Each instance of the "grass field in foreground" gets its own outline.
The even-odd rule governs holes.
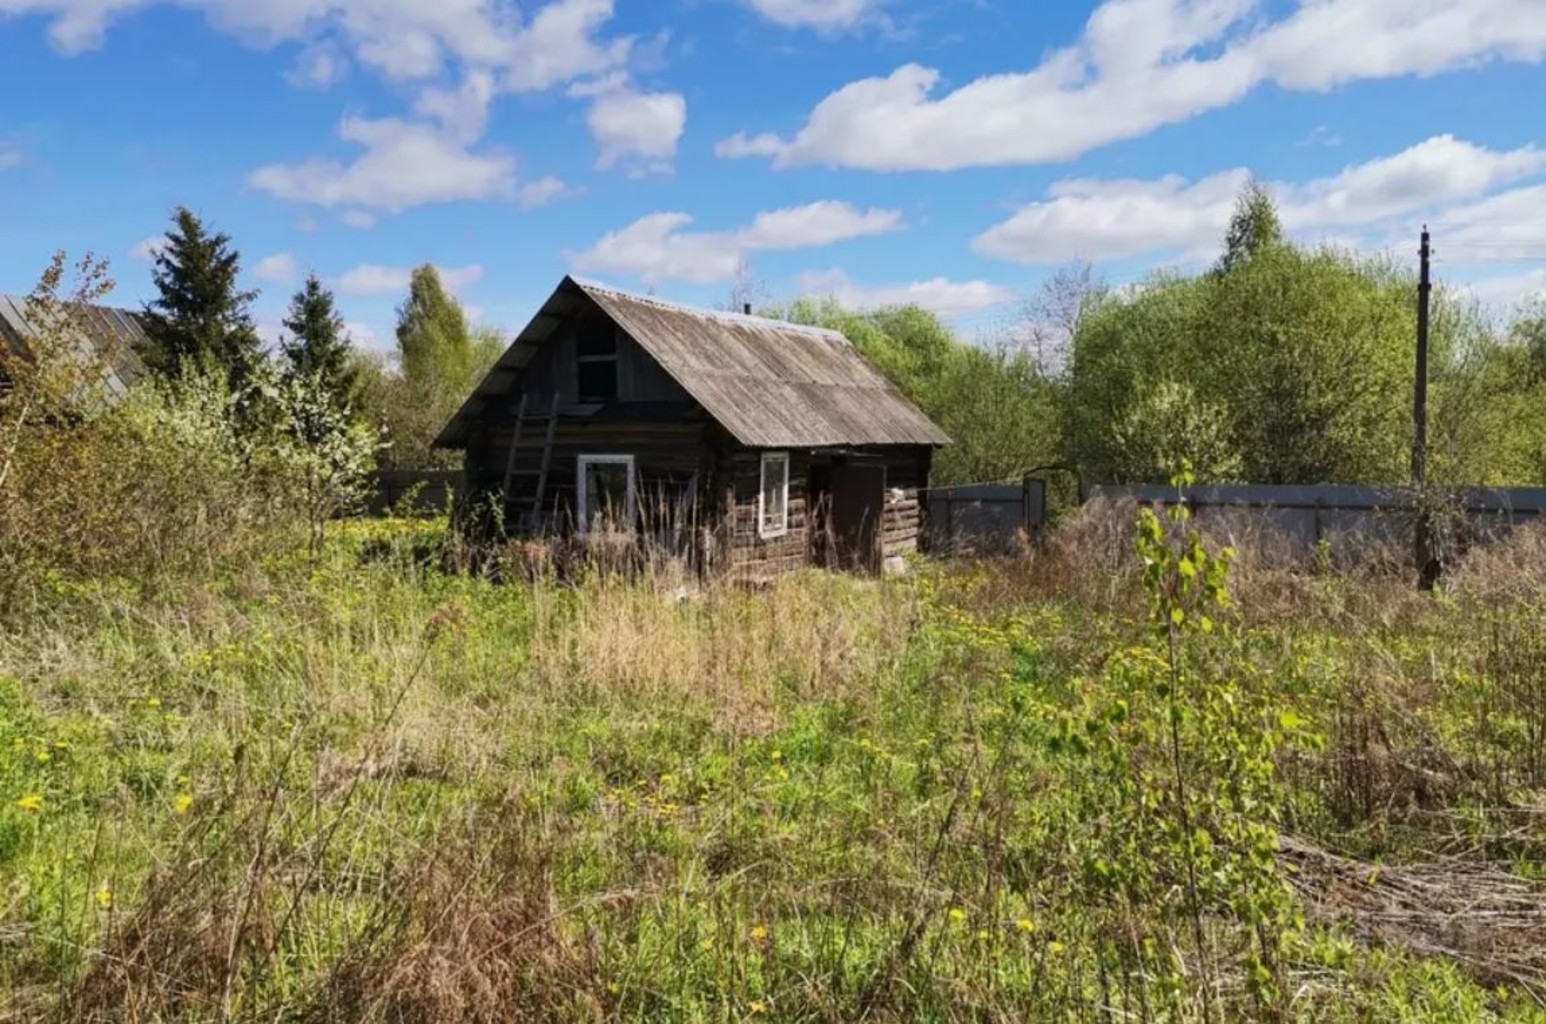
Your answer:
[[[1243,560],[1217,579],[1234,599],[1200,594],[1156,608],[1129,556],[1063,550],[992,564],[917,567],[908,578],[877,582],[811,572],[753,594],[724,587],[685,600],[645,578],[504,584],[444,573],[420,556],[439,541],[435,523],[350,524],[318,563],[302,559],[146,589],[62,584],[46,610],[0,632],[0,1015],[13,1020],[723,1021],[1536,1020],[1545,926],[1528,904],[1546,861],[1546,592],[1493,587],[1479,569],[1444,597],[1421,600],[1390,581],[1270,571]],[[1486,914],[1452,917],[1449,893],[1492,902]],[[1175,545],[1174,581],[1210,562]]]

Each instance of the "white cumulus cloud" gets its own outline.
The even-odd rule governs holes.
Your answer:
[[[1491,310],[1507,314],[1518,308],[1521,304],[1534,300],[1546,299],[1546,267],[1526,271],[1483,277],[1464,287]]]
[[[849,29],[858,25],[881,5],[877,0],[748,0],[749,6],[764,17],[780,25],[793,28],[812,28],[822,31]]]
[[[1080,39],[1029,70],[986,75],[941,94],[941,71],[915,63],[843,86],[820,101],[793,137],[740,133],[717,147],[723,157],[769,156],[780,166],[819,164],[883,171],[926,170],[1058,162],[1237,102],[1257,87],[1271,83],[1290,90],[1324,90],[1357,80],[1433,74],[1496,60],[1539,62],[1546,54],[1546,22],[1539,0],[1302,0],[1276,21],[1266,0],[1106,0],[1091,15]]]
[[[634,37],[609,33],[616,0],[544,0],[518,4],[505,0],[0,0],[0,24],[10,15],[45,18],[50,39],[60,51],[75,53],[101,45],[114,23],[150,7],[180,8],[202,14],[212,27],[257,47],[291,49],[287,79],[298,88],[326,89],[358,66],[397,81],[438,83],[453,75],[461,83],[452,89],[433,83],[420,88],[411,116],[342,118],[340,138],[363,148],[351,161],[325,155],[261,166],[248,175],[249,186],[280,199],[324,207],[348,207],[355,221],[424,204],[508,198],[523,206],[541,205],[573,192],[550,177],[524,184],[516,179],[514,156],[479,144],[487,129],[491,106],[501,94],[537,92],[624,73],[636,46]],[[606,162],[636,159],[649,166],[668,165],[685,124],[685,100],[670,93],[643,94],[625,89],[592,112]]]
[[[351,295],[375,295],[404,292],[408,289],[414,268],[368,264],[362,264],[342,274],[336,282],[339,292]],[[484,273],[484,267],[479,263],[455,268],[437,267],[443,283],[449,290],[458,291],[479,281]]]
[[[570,191],[552,176],[525,183],[518,180],[516,159],[510,154],[480,145],[498,89],[494,74],[486,69],[468,71],[457,88],[432,87],[422,91],[414,105],[415,119],[346,117],[337,129],[341,140],[363,148],[351,163],[329,158],[313,158],[297,163],[267,165],[249,174],[248,185],[282,200],[328,207],[347,207],[342,220],[356,229],[372,226],[378,212],[395,213],[426,204],[484,200],[512,200],[525,209],[561,198]]]
[[[759,213],[748,227],[739,232],[738,237],[744,248],[777,250],[824,246],[852,238],[889,233],[903,227],[903,216],[899,210],[876,208],[861,210],[847,203],[828,200],[800,206]]]
[[[881,209],[861,210],[843,202],[823,201],[802,206],[762,212],[743,228],[721,232],[697,232],[685,230],[694,222],[690,214],[666,211],[645,216],[619,231],[608,234],[587,250],[568,253],[571,263],[581,272],[624,274],[651,284],[669,281],[703,284],[734,280],[749,251],[793,250],[831,245],[841,241],[891,232],[904,227],[901,212]]]
[[[348,74],[349,60],[333,46],[326,44],[313,44],[304,48],[285,75],[286,80],[296,88],[312,90],[324,90],[339,82]]]
[[[846,308],[864,310],[911,305],[917,305],[948,320],[984,311],[1014,301],[1017,293],[1011,288],[979,280],[958,282],[942,277],[899,285],[864,285],[856,283],[840,269],[808,274],[801,278],[800,289],[805,296],[830,297]]]
[[[433,125],[394,118],[374,120],[351,117],[340,123],[339,137],[364,147],[364,152],[351,163],[318,157],[295,164],[273,164],[254,171],[249,177],[249,185],[278,199],[327,207],[342,206],[398,212],[423,204],[511,197],[517,187],[515,158],[501,152],[479,152]]]
[[[603,91],[595,97],[586,118],[588,128],[598,147],[597,168],[605,170],[621,164],[641,173],[665,173],[671,170],[678,145],[685,131],[687,118],[687,104],[683,95],[667,92],[647,93],[623,85]]]
[[[523,209],[534,209],[576,196],[581,191],[578,187],[572,186],[556,176],[546,176],[522,185],[517,189],[516,201]]]
[[[289,252],[280,252],[261,259],[253,268],[253,275],[259,280],[277,284],[286,284],[296,279],[299,273],[299,264],[295,256]]]
[[[662,212],[645,216],[627,227],[608,234],[587,250],[568,254],[575,268],[587,273],[619,273],[636,277],[649,284],[671,281],[705,284],[734,279],[741,262],[741,250],[733,234],[682,231],[694,221],[685,213]]]
[[[1104,260],[1157,252],[1197,255],[1217,247],[1232,214],[1236,197],[1250,176],[1246,169],[1232,169],[1192,182],[1173,175],[1155,180],[1066,180],[1053,185],[1047,199],[1029,204],[975,239],[974,248],[982,254],[1028,264],[1052,264],[1074,259]],[[1377,224],[1401,216],[1423,213],[1438,217],[1448,204],[1470,199],[1546,169],[1546,151],[1533,147],[1497,152],[1442,134],[1393,155],[1350,166],[1338,174],[1302,183],[1272,183],[1285,227],[1292,231],[1322,233]],[[1508,209],[1484,209],[1470,218],[1524,217],[1529,198],[1512,199]]]
[[[627,37],[604,39],[600,33],[614,15],[614,0],[551,0],[524,20],[512,4],[487,0],[119,0],[0,0],[0,15],[38,15],[48,19],[48,38],[62,52],[75,53],[101,46],[113,22],[134,12],[155,6],[180,8],[202,13],[214,27],[264,47],[288,43],[314,47],[319,39],[333,41],[341,50],[328,57],[304,53],[291,73],[304,83],[335,79],[342,70],[334,60],[345,55],[394,79],[423,79],[439,75],[451,62],[498,71],[503,89],[536,92],[621,65],[627,58],[633,42]]]

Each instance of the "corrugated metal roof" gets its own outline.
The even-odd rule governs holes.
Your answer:
[[[839,445],[944,445],[950,439],[856,351],[841,333],[758,317],[693,309],[566,277],[547,304],[509,349],[437,439],[439,447],[465,447],[483,411],[509,391],[538,348],[566,318],[588,303],[598,306],[649,353],[714,418],[740,442],[751,447],[823,447]]]
[[[135,348],[147,337],[137,316],[133,311],[90,304],[80,311],[79,321],[83,336],[79,341],[81,354],[85,356],[88,345],[93,356],[103,361],[109,371],[108,386],[114,393],[121,393],[145,372]],[[30,356],[30,341],[36,337],[37,329],[28,312],[30,301],[27,297],[0,295],[0,340],[11,355]]]

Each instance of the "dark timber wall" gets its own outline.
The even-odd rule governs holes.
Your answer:
[[[761,483],[761,451],[734,446],[724,449],[716,462],[722,523],[720,552],[729,571],[738,578],[761,579],[817,563],[820,546],[809,487],[813,465],[830,464],[832,473],[841,473],[846,462],[882,464],[886,471],[886,493],[881,517],[879,541],[883,560],[901,557],[918,551],[922,525],[921,494],[927,482],[933,451],[926,447],[884,447],[832,450],[790,450],[789,512],[788,533],[774,539],[761,538],[758,528],[758,502]]]
[[[882,531],[883,556],[888,559],[915,553],[918,549],[923,527],[923,494],[928,482],[932,459],[932,448],[913,448],[889,451],[884,457],[887,469],[887,496]]]
[[[764,578],[807,566],[811,561],[812,547],[807,514],[807,483],[810,465],[810,453],[790,451],[788,529],[783,536],[766,540],[759,535],[758,512],[761,481],[761,451],[737,447],[724,451],[718,462],[718,477],[722,490],[721,547],[728,571],[740,578]]]
[[[707,423],[699,420],[602,419],[559,416],[541,514],[543,530],[564,533],[574,526],[578,494],[578,460],[581,455],[634,455],[639,508],[649,531],[662,524],[661,519],[683,516],[683,499],[706,470],[704,436]],[[468,449],[467,484],[475,492],[498,493],[503,484],[514,434],[514,413],[504,425],[482,432]],[[539,422],[526,424],[516,458],[506,522],[516,524],[514,514],[531,506],[525,499],[535,495],[546,438],[546,424]]]

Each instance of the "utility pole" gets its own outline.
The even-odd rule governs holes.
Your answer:
[[[1439,564],[1433,553],[1431,512],[1427,492],[1428,362],[1429,350],[1431,284],[1431,255],[1430,234],[1425,224],[1421,235],[1417,322],[1416,366],[1413,409],[1414,425],[1414,441],[1412,459],[1412,472],[1416,503],[1415,546],[1420,590],[1433,590],[1439,576]]]
[[[1414,444],[1412,458],[1413,484],[1421,490],[1427,484],[1427,437],[1428,369],[1431,281],[1431,258],[1430,233],[1425,225],[1421,235],[1420,260],[1420,275],[1418,292],[1416,368],[1413,414],[1414,418]]]

